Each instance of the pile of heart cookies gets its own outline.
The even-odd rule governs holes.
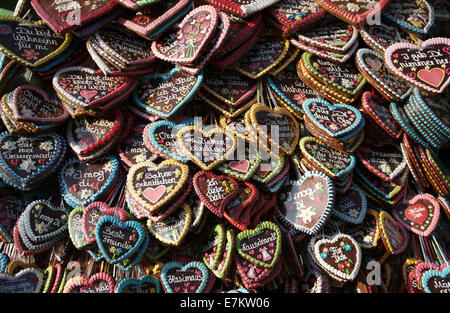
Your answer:
[[[147,0],[21,0],[11,16],[0,14],[0,293],[365,293],[449,293],[450,172],[447,155],[450,141],[450,36],[446,27],[450,5],[443,0],[177,0],[169,1]]]

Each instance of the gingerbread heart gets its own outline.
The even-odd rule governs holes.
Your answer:
[[[66,138],[72,150],[79,156],[84,156],[94,151],[100,150],[103,147],[107,147],[109,143],[115,141],[123,127],[124,123],[124,117],[121,111],[117,110],[111,110],[107,115],[95,116],[85,116],[72,119],[69,122],[66,129]]]
[[[343,195],[337,196],[332,214],[347,222],[355,224],[360,224],[364,219],[366,214],[367,206],[367,199],[365,194],[360,188],[355,186],[351,186]]]
[[[160,117],[166,119],[172,116],[192,98],[198,89],[203,79],[203,74],[195,75],[191,75],[184,72],[179,68],[174,68],[167,73],[161,73],[149,74],[139,81],[137,89],[133,93],[133,99],[138,106],[149,113]]]
[[[315,171],[307,171],[297,180],[288,180],[284,188],[280,191],[279,198],[279,203],[285,208],[285,212],[280,211],[279,217],[294,229],[312,235],[318,232],[329,216],[335,200],[335,189],[332,180],[327,176],[321,172]]]
[[[208,269],[203,263],[195,261],[190,262],[185,265],[179,262],[171,262],[165,263],[161,271],[161,281],[164,288],[168,293],[202,293],[205,289],[209,280],[210,275]]]
[[[344,177],[352,172],[356,164],[356,159],[354,155],[337,150],[331,147],[324,142],[313,137],[303,137],[300,141],[300,148],[302,155],[312,162],[318,167],[322,169],[327,175],[333,178],[337,178]]]
[[[111,155],[107,155],[94,162],[87,163],[83,162],[76,158],[71,158],[61,167],[59,177],[60,190],[67,203],[73,207],[81,206],[85,206],[95,201],[101,197],[105,191],[109,190],[118,175],[119,164],[117,158]]]
[[[196,164],[204,170],[211,170],[224,161],[236,150],[237,145],[237,141],[235,136],[218,127],[213,127],[207,131],[204,129],[197,126],[185,126],[179,130],[177,136],[177,142],[184,154],[192,160]]]
[[[245,259],[250,262],[265,268],[273,268],[277,261],[281,251],[281,231],[275,223],[267,221],[263,221],[256,228],[240,232],[236,237],[236,245],[238,253]]]
[[[440,206],[436,199],[431,194],[418,194],[408,202],[408,205],[404,204],[397,206],[393,213],[395,218],[406,228],[417,235],[425,237],[429,236],[434,230],[439,222],[440,214]]]
[[[37,67],[54,59],[60,55],[68,48],[73,36],[71,34],[61,35],[55,34],[48,26],[41,22],[33,23],[27,20],[17,17],[3,15],[0,19],[0,23],[2,27],[0,46],[0,50],[10,58],[15,60],[24,66]]]
[[[354,0],[350,1],[334,0],[314,0],[332,14],[339,17],[349,23],[357,25],[361,25],[365,24],[368,19],[373,18],[374,15],[382,11],[389,2],[389,0],[374,0],[369,2],[366,0]]]
[[[405,30],[419,36],[426,35],[434,24],[435,16],[435,12],[433,6],[426,0],[390,0],[389,3],[382,15]]]
[[[296,119],[286,108],[278,107],[271,109],[265,105],[259,104],[261,105],[253,105],[249,112],[249,118],[253,127],[259,136],[260,143],[264,141],[260,139],[267,140],[270,145],[270,150],[274,150],[277,146],[285,153],[292,154],[296,147],[300,136],[300,131]]]
[[[97,201],[86,206],[83,210],[81,218],[82,226],[81,224],[82,229],[83,237],[88,244],[92,244],[96,242],[95,230],[98,223],[100,219],[104,216],[115,216],[119,218],[122,222],[126,221],[128,215],[126,211],[121,208],[117,207],[109,207],[106,203]]]
[[[189,170],[188,166],[179,162],[172,160],[165,160],[157,166],[149,162],[145,162],[139,163],[130,168],[127,177],[127,190],[131,195],[142,207],[151,212],[154,212],[169,202],[185,185],[188,178]]]
[[[54,89],[64,98],[78,106],[85,108],[96,106],[113,99],[126,92],[130,92],[129,88],[133,83],[133,79],[125,77],[109,77],[98,73],[91,68],[79,66],[69,67],[59,70],[54,76],[52,82]]]
[[[398,254],[404,251],[407,246],[408,242],[408,236],[403,226],[395,221],[390,214],[385,211],[381,211],[378,216],[378,224],[380,228],[380,234],[384,245],[388,251],[392,254]]]
[[[351,281],[355,279],[360,269],[362,257],[361,250],[358,243],[350,236],[345,234],[338,234],[330,238],[323,238],[316,241],[313,247],[313,253],[318,265],[326,271],[345,281]]]
[[[0,293],[39,293],[43,282],[43,276],[42,272],[38,269],[34,268],[27,268],[20,271],[14,275],[4,273],[0,273]]]
[[[317,98],[309,99],[304,102],[302,106],[304,112],[308,117],[319,128],[328,134],[329,136],[343,140],[347,137],[349,137],[353,134],[359,132],[365,125],[363,116],[361,114],[355,107],[343,104],[338,104],[334,105],[324,100]]]
[[[252,79],[256,79],[273,69],[281,62],[288,52],[289,46],[289,40],[286,39],[280,36],[273,35],[271,36],[262,36],[256,43],[245,55],[235,69],[242,74],[247,76]]]
[[[426,293],[447,293],[449,289],[450,283],[450,266],[447,266],[441,270],[430,270],[424,273],[422,277],[422,285]]]
[[[146,124],[136,124],[126,138],[121,142],[117,149],[121,160],[126,166],[130,167],[138,163],[148,161],[155,161],[159,156],[148,149],[147,149],[144,143],[145,141],[143,137]]]
[[[212,270],[216,269],[219,261],[222,256],[222,252],[225,246],[225,242],[226,240],[225,235],[226,231],[224,225],[219,224],[211,228],[206,241],[202,246],[201,251],[203,255],[203,260],[207,267]]]
[[[64,109],[59,101],[51,100],[46,92],[39,87],[28,85],[22,85],[15,89],[12,97],[11,108],[15,117],[19,121],[54,124],[63,122],[70,116]]]
[[[68,228],[68,220],[70,211],[62,207],[56,207],[46,200],[37,200],[28,205],[21,217],[21,221],[24,225],[27,236],[32,241],[36,243],[43,243],[67,234]]]
[[[0,166],[2,170],[0,175],[5,182],[19,189],[30,189],[38,182],[42,180],[59,168],[66,151],[66,143],[64,139],[61,135],[52,132],[29,136],[23,136],[21,137],[13,136],[8,132],[3,132],[0,136]]]
[[[425,41],[419,46],[408,43],[399,43],[391,45],[385,52],[384,59],[388,70],[406,82],[411,84],[429,93],[436,94],[443,93],[450,82],[450,38],[433,38]]]
[[[100,218],[96,227],[95,232],[97,244],[102,253],[111,264],[116,264],[123,261],[133,255],[141,246],[145,240],[145,230],[142,225],[135,221],[130,221],[122,222],[119,218],[108,215]]]
[[[194,62],[198,57],[213,35],[218,24],[218,14],[214,7],[208,5],[204,5],[196,8],[187,14],[178,27],[175,27],[170,30],[162,37],[152,43],[152,52],[159,58],[168,62],[183,64],[189,64]]]
[[[371,248],[376,247],[380,236],[380,231],[377,224],[378,212],[372,209],[368,209],[364,219],[360,224],[353,225],[350,227],[345,229],[345,232],[356,240],[361,247],[362,248]]]
[[[56,3],[52,0],[32,0],[31,5],[42,19],[44,19],[51,29],[58,33],[63,33],[90,22],[109,13],[118,6],[117,2],[105,0],[100,0],[93,2],[76,0],[68,2],[69,1],[61,1]]]
[[[66,293],[113,293],[114,289],[114,284],[115,286],[114,280],[109,274],[102,272],[93,274],[89,279],[83,278],[77,279],[69,281],[65,287],[63,292]]]
[[[182,242],[186,236],[191,226],[192,220],[192,211],[190,207],[187,203],[183,203],[169,215],[160,221],[154,222],[150,219],[147,220],[147,227],[150,233],[163,243],[174,246],[178,246]]]
[[[227,203],[232,200],[239,190],[239,185],[235,179],[226,175],[220,175],[218,176],[211,172],[205,171],[199,171],[194,175],[193,180],[194,189],[206,207],[217,216],[222,217]]]

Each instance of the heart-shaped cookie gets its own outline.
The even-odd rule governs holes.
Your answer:
[[[174,27],[158,40],[152,42],[152,52],[159,58],[168,62],[183,64],[191,64],[196,60],[214,34],[219,20],[218,14],[214,7],[208,5],[204,5],[196,8],[187,14],[178,27]]]
[[[61,135],[52,132],[29,136],[13,136],[8,132],[4,132],[0,134],[0,166],[1,170],[0,175],[5,182],[18,189],[26,190],[34,187],[36,183],[43,180],[59,168],[66,151],[66,141]]]
[[[233,154],[237,146],[237,141],[235,136],[218,127],[212,127],[208,130],[206,130],[197,126],[185,126],[179,130],[177,136],[177,142],[184,154],[192,160],[196,164],[204,170],[211,170],[224,161],[232,154]]]
[[[120,143],[117,149],[119,156],[121,160],[126,166],[131,167],[136,164],[142,162],[148,161],[153,162],[158,158],[158,155],[146,148],[144,138],[143,138],[146,125],[144,124],[136,124],[125,139]]]
[[[286,108],[278,107],[271,109],[264,105],[261,104],[257,105],[253,105],[249,112],[249,119],[256,132],[259,136],[259,141],[268,148],[270,147],[270,150],[275,150],[278,146],[285,154],[292,154],[296,147],[300,136],[300,131],[296,119]],[[263,141],[267,141],[266,145]]]
[[[366,168],[378,177],[387,182],[395,181],[397,177],[402,175],[406,169],[406,163],[403,154],[397,145],[387,144],[389,145],[377,146],[360,146],[355,152],[358,159]]]
[[[166,158],[172,158],[183,163],[187,163],[190,159],[186,157],[177,142],[178,131],[183,127],[187,125],[194,125],[189,121],[184,121],[178,124],[171,121],[157,121],[147,125],[143,133],[143,138],[145,146],[150,150],[154,152],[161,157]]]
[[[34,23],[19,17],[3,15],[0,19],[0,23],[2,27],[0,46],[0,50],[10,58],[15,60],[24,66],[37,67],[54,59],[64,52],[69,46],[73,37],[71,34],[61,35],[56,34],[46,25],[42,21]]]
[[[122,222],[119,218],[112,216],[102,216],[98,222],[95,230],[96,240],[99,248],[109,263],[116,264],[132,256],[141,246],[144,242],[145,238],[145,230],[142,225],[135,221],[130,221]]]
[[[245,259],[254,264],[267,268],[273,268],[277,261],[281,251],[281,230],[274,222],[264,221],[255,228],[253,229],[240,232],[236,237],[236,245],[238,253]]]
[[[87,163],[82,162],[76,158],[71,158],[61,167],[59,177],[60,190],[68,204],[75,208],[78,206],[85,206],[93,202],[102,197],[105,191],[109,190],[112,185],[115,181],[118,175],[119,164],[117,158],[111,155],[107,155],[94,162]]]
[[[257,146],[253,142],[249,142],[242,139],[238,137],[237,143],[236,154],[234,158],[229,158],[223,163],[218,166],[218,170],[225,173],[238,179],[247,180],[251,178],[254,174],[258,168],[261,163],[261,154],[258,150]]]
[[[369,49],[358,49],[356,56],[356,63],[361,72],[372,86],[381,92],[381,93],[386,99],[399,102],[403,101],[412,92],[412,87],[407,84],[396,76],[391,74],[387,69],[384,64],[383,58],[376,52]]]
[[[314,257],[320,267],[326,271],[345,281],[351,281],[355,279],[360,269],[362,258],[361,250],[358,243],[351,236],[344,234],[338,234],[330,238],[323,238],[315,241],[313,248]]]
[[[55,73],[52,82],[53,87],[57,92],[62,100],[66,99],[71,103],[82,108],[87,108],[99,105],[116,98],[121,95],[131,92],[130,86],[135,83],[133,79],[126,77],[110,77],[103,75],[88,67],[76,66],[64,68]]]
[[[295,230],[304,232],[310,235],[317,233],[327,219],[334,204],[335,198],[335,188],[331,179],[321,172],[315,171],[307,171],[298,180],[288,180],[284,188],[280,191],[279,198],[279,204],[284,207],[285,212],[280,211],[279,217],[282,219]]]
[[[429,93],[436,94],[443,93],[450,82],[450,38],[433,38],[423,42],[420,46],[408,43],[399,43],[391,45],[385,52],[384,60],[388,70],[406,82],[411,84]]]
[[[149,74],[139,81],[137,89],[133,93],[133,99],[138,107],[151,114],[166,119],[170,117],[174,114],[191,99],[198,89],[203,79],[203,74],[191,75],[184,72],[177,67],[171,70],[167,73],[159,73]]]
[[[155,167],[153,163],[147,162],[139,163],[131,167],[127,175],[127,190],[131,195],[142,207],[151,212],[154,212],[169,202],[185,185],[187,181],[189,172],[188,166],[179,162],[172,160],[165,160]]]
[[[303,137],[300,141],[300,148],[302,155],[315,164],[319,168],[323,170],[326,174],[332,178],[339,178],[344,177],[352,172],[356,164],[356,159],[354,155],[334,149],[322,141],[313,137]]]
[[[193,180],[194,189],[201,200],[207,208],[217,216],[222,217],[227,203],[232,200],[239,190],[238,182],[230,176],[226,175],[215,175],[214,173],[207,171],[199,171],[194,175]]]
[[[125,278],[118,282],[115,288],[115,293],[161,293],[161,285],[160,281],[156,277],[149,275],[143,275],[139,279],[129,278]]]
[[[437,201],[431,194],[418,194],[407,203],[409,204],[400,204],[393,212],[394,216],[403,226],[419,236],[427,237],[433,232],[439,221],[440,215],[439,203]]]
[[[38,269],[34,268],[27,268],[20,271],[14,275],[4,273],[0,273],[0,293],[39,293],[43,282],[43,276],[42,272]]]
[[[357,241],[361,248],[367,248],[365,249],[376,247],[380,236],[380,231],[377,224],[378,212],[372,209],[368,209],[365,216],[364,220],[360,224],[354,225],[345,229],[345,232],[352,237]]]
[[[334,105],[324,100],[317,98],[309,99],[304,102],[302,106],[304,112],[315,125],[331,137],[336,138],[340,138],[340,140],[344,140],[359,132],[365,125],[363,116],[355,107],[343,104],[338,104]]]
[[[110,146],[109,142],[116,142],[120,131],[123,130],[124,121],[124,117],[121,111],[117,110],[110,110],[107,115],[95,116],[85,116],[72,119],[69,122],[66,129],[66,137],[70,147],[78,156],[85,157],[100,150],[105,153],[108,151],[102,149]]]
[[[329,12],[334,15],[342,19],[351,24],[357,25],[361,25],[365,24],[368,20],[373,18],[376,14],[380,13],[389,2],[389,0],[375,0],[371,1],[363,0],[353,0],[349,1],[337,0],[314,0]]]
[[[407,246],[408,242],[408,236],[405,230],[402,225],[395,221],[393,217],[389,213],[385,211],[381,211],[378,216],[378,224],[380,228],[380,234],[384,245],[390,254],[398,254],[404,251]]]
[[[89,246],[89,244],[86,240],[84,236],[82,224],[82,216],[84,211],[84,207],[78,207],[71,211],[68,218],[68,229],[71,241],[77,250],[81,250]]]
[[[64,293],[113,293],[115,284],[113,278],[108,274],[104,272],[100,272],[94,274],[88,279],[81,277],[76,278],[67,282],[64,288]]]
[[[60,1],[55,3],[53,0],[34,0],[30,2],[36,12],[47,24],[53,30],[58,33],[63,33],[91,22],[109,13],[118,6],[117,2],[105,0],[99,0],[94,2],[77,0],[68,2],[69,1]]]
[[[119,218],[122,222],[126,221],[128,215],[126,211],[118,207],[111,207],[103,202],[97,201],[91,203],[84,208],[82,214],[82,228],[83,236],[85,240],[88,244],[92,244],[96,242],[95,230],[99,220],[104,216],[115,216]]]
[[[190,262],[185,265],[179,262],[172,261],[172,262],[165,263],[161,271],[161,281],[164,288],[168,293],[202,293],[207,286],[210,276],[208,269],[203,263],[195,261]]]
[[[37,200],[29,204],[22,215],[21,219],[25,227],[27,235],[34,243],[42,243],[62,236],[63,235],[67,234],[68,226],[69,210],[62,207],[56,207],[46,200]]]
[[[18,121],[54,124],[64,122],[69,116],[69,115],[60,104],[60,102],[49,98],[48,94],[42,89],[38,87],[30,85],[22,85],[15,89],[12,97],[11,108],[15,117]]]
[[[422,280],[421,280],[423,288],[424,288],[425,292],[430,293],[448,293],[449,288],[450,284],[450,266],[447,266],[441,270],[430,270],[425,272],[422,276]]]
[[[192,221],[192,211],[190,207],[187,203],[183,203],[169,215],[160,221],[154,222],[150,219],[147,220],[147,227],[150,233],[163,243],[174,246],[178,246],[182,242],[186,236],[190,228]]]
[[[225,242],[226,240],[225,236],[226,230],[223,224],[217,224],[210,230],[205,243],[201,246],[201,251],[203,255],[203,261],[207,267],[211,270],[215,270],[222,255],[222,252],[225,246]]]
[[[332,214],[347,222],[355,224],[360,224],[364,219],[366,214],[367,206],[367,199],[365,194],[359,187],[355,186],[351,186],[345,193],[345,194],[337,196]]]
[[[289,48],[289,40],[277,35],[273,35],[269,36],[262,36],[256,43],[244,56],[240,61],[238,65],[235,69],[242,74],[247,76],[252,79],[256,79],[268,72],[272,70],[283,60],[287,53]]]
[[[390,0],[388,5],[382,15],[405,30],[419,36],[423,36],[427,34],[433,25],[435,20],[435,12],[433,6],[426,0]]]

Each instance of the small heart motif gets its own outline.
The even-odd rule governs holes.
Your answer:
[[[98,91],[96,90],[81,90],[80,93],[80,95],[89,100],[91,99],[98,94]]]
[[[161,185],[156,188],[148,187],[143,191],[143,196],[153,204],[157,203],[161,198],[166,191],[166,186]]]

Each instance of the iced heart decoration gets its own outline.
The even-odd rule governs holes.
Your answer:
[[[208,130],[194,126],[185,126],[178,131],[177,138],[177,142],[186,156],[190,158],[195,163],[204,170],[211,170],[224,161],[235,151],[237,144],[237,140],[235,136],[218,127],[214,127]]]
[[[314,0],[329,12],[334,15],[338,16],[349,23],[357,25],[361,25],[365,24],[367,20],[383,10],[383,9],[389,2],[389,0],[375,0],[371,1],[363,0],[353,0],[349,1],[337,0]]]
[[[448,265],[441,270],[430,270],[425,272],[422,276],[422,285],[426,293],[448,293],[450,286],[450,267]]]
[[[64,109],[59,101],[50,99],[47,93],[42,89],[38,87],[30,85],[22,85],[15,89],[12,98],[11,110],[12,110],[17,120],[26,122],[47,123],[51,124],[64,122],[69,116],[69,115]]]
[[[444,91],[450,82],[450,38],[437,38],[427,39],[419,46],[408,43],[399,43],[391,45],[386,49],[384,57],[385,63],[389,71],[408,83],[412,84],[417,87],[426,92],[434,94],[439,94]]]
[[[210,274],[206,266],[201,262],[194,261],[190,262],[185,265],[179,262],[172,261],[165,264],[164,265],[161,272],[161,281],[164,288],[168,293],[202,293],[207,286]]]
[[[105,0],[89,1],[74,0],[68,1],[38,0],[32,0],[31,4],[41,18],[57,33],[64,33],[74,28],[92,21],[109,13],[118,6],[118,2]]]
[[[196,60],[213,35],[218,23],[218,14],[214,7],[208,5],[204,5],[196,8],[187,14],[178,27],[168,31],[167,35],[163,36],[160,40],[157,40],[152,43],[152,51],[157,57],[168,62],[184,64],[189,64]]]
[[[408,242],[408,236],[404,228],[401,224],[397,223],[391,215],[385,211],[381,211],[378,216],[378,220],[377,221],[380,228],[380,236],[387,250],[392,254],[398,254],[405,250],[407,246]]]
[[[44,243],[67,233],[68,229],[68,224],[69,210],[62,207],[56,207],[46,200],[37,200],[29,204],[25,210],[21,218],[25,226],[27,236],[34,242]]]
[[[91,68],[79,66],[62,68],[53,76],[52,84],[55,90],[64,98],[78,106],[86,108],[87,107],[91,107],[111,100],[126,92],[133,82],[133,79],[126,77],[111,77],[100,74]]]
[[[300,135],[300,131],[295,118],[286,108],[278,107],[271,109],[264,105],[253,105],[249,112],[251,123],[260,137],[260,142],[269,141],[271,149],[275,149],[275,147],[279,147],[284,153],[292,154],[298,143]]]
[[[394,217],[406,228],[412,232],[420,236],[426,237],[430,235],[438,224],[440,216],[440,207],[438,202],[432,195],[423,193],[425,194],[418,194],[407,203],[409,204],[399,204],[394,211]]]
[[[118,174],[119,164],[117,158],[111,155],[106,155],[100,159],[90,163],[82,162],[76,158],[69,159],[60,169],[59,181],[61,192],[67,203],[74,207],[79,206],[85,206],[95,201],[101,197],[103,193],[109,189],[114,182]]]
[[[313,250],[315,260],[319,266],[325,270],[346,281],[350,281],[354,280],[359,272],[362,258],[361,250],[358,243],[350,236],[345,234],[338,234],[330,238],[323,238],[318,240],[314,243]]]
[[[0,34],[0,51],[13,59],[26,66],[35,67],[46,63],[57,57],[66,50],[72,40],[72,34],[60,35],[53,32],[48,26],[41,22],[33,23],[27,20],[17,17],[3,15],[0,19],[0,23],[2,26],[2,31]]]
[[[280,191],[279,196],[279,203],[285,208],[285,213],[281,209],[279,217],[294,229],[310,235],[317,233],[328,218],[334,204],[335,196],[335,189],[332,180],[327,176],[321,172],[315,171],[307,171],[297,180],[288,180],[285,185]]]
[[[14,275],[4,273],[0,273],[0,293],[39,293],[43,282],[43,276],[42,272],[38,269],[34,268],[27,268],[20,271]]]
[[[367,199],[365,194],[360,188],[355,186],[351,186],[344,194],[337,197],[335,203],[333,211],[332,209],[332,214],[347,222],[355,224],[360,224],[364,219],[366,214],[367,206]]]
[[[157,166],[150,162],[145,162],[139,163],[130,168],[127,177],[127,190],[139,204],[150,212],[154,212],[172,199],[185,185],[187,181],[189,172],[189,166],[173,160],[165,160]]]
[[[100,219],[104,216],[115,216],[119,218],[123,222],[125,222],[127,218],[127,212],[121,208],[117,207],[109,207],[106,203],[97,201],[92,203],[91,203],[84,208],[82,215],[82,228],[83,236],[88,244],[92,244],[96,242],[95,230],[98,223]]]
[[[61,135],[52,132],[28,136],[14,136],[7,132],[0,133],[0,165],[4,172],[13,179],[13,182],[5,178],[7,182],[9,182],[19,189],[25,189],[36,182],[58,169],[66,150],[66,141]]]
[[[245,259],[250,262],[266,268],[273,268],[277,261],[281,250],[281,231],[275,223],[267,221],[263,221],[256,228],[240,232],[236,237],[236,245],[238,253]]]
[[[155,277],[150,275],[144,275],[138,279],[130,278],[125,278],[118,283],[115,288],[115,293],[161,293],[161,284],[159,280]]]
[[[106,259],[112,264],[116,264],[130,258],[141,246],[144,242],[146,236],[144,227],[136,221],[130,221],[122,222],[119,218],[112,216],[102,216],[98,222],[95,230],[96,240],[99,248]]]
[[[222,217],[225,209],[228,202],[231,201],[239,190],[239,184],[235,179],[227,175],[215,175],[214,173],[207,171],[198,171],[193,178],[193,183],[195,191],[206,207],[217,216]]]
[[[109,274],[102,272],[93,274],[89,279],[83,278],[71,281],[66,285],[63,292],[66,293],[113,293],[114,289],[114,284],[115,286],[114,280]]]
[[[137,89],[133,93],[133,99],[138,106],[144,110],[154,115],[167,119],[173,115],[193,97],[201,84],[203,79],[203,74],[193,75],[183,72],[180,68],[176,67],[171,70],[167,73],[157,73],[149,74],[139,81]]]
[[[360,121],[364,119],[359,111],[353,106],[342,104],[337,104],[333,105],[326,101],[318,98],[309,99],[304,102],[302,106],[304,112],[313,123],[319,128],[328,134],[332,137],[345,137],[358,131],[366,124]]]

